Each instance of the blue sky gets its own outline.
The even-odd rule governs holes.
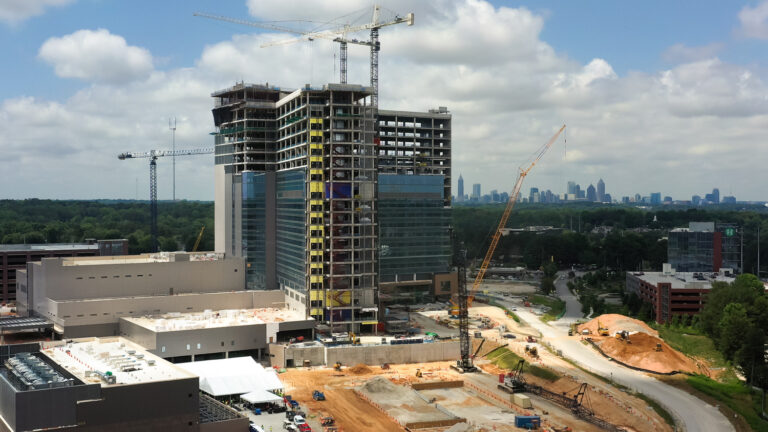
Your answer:
[[[597,56],[606,59],[620,76],[632,70],[651,72],[668,65],[662,58],[662,54],[669,46],[679,43],[694,46],[721,43],[726,45],[719,55],[723,60],[740,63],[754,63],[765,67],[765,44],[733,36],[738,25],[737,12],[747,3],[715,0],[687,1],[602,2],[546,1],[502,1],[492,1],[495,6],[524,7],[545,16],[546,22],[541,38],[566,55],[584,63]],[[153,1],[81,0],[68,6],[53,8],[49,12],[17,24],[0,26],[0,48],[3,58],[13,58],[13,65],[3,73],[8,78],[0,83],[0,97],[12,97],[20,94],[64,98],[82,86],[77,81],[57,80],[50,67],[36,58],[37,50],[48,37],[68,34],[78,30],[104,28],[127,39],[130,44],[148,48],[161,60],[160,68],[191,67],[204,45],[229,39],[233,33],[258,33],[263,31],[191,16],[196,11],[249,19],[248,10],[244,2],[195,0],[185,1]]]
[[[768,44],[768,1],[666,1],[620,2],[439,0],[432,2],[383,0],[385,9],[416,12],[415,27],[394,26],[382,32],[382,104],[416,111],[446,104],[455,115],[454,183],[461,172],[467,183],[482,182],[485,190],[511,188],[506,174],[564,122],[569,124],[569,157],[538,168],[529,185],[562,193],[568,178],[586,185],[603,177],[614,197],[657,191],[682,199],[719,187],[724,195],[729,189],[741,199],[768,199],[761,187],[768,176],[746,179],[738,155],[752,154],[755,171],[765,171],[754,161],[766,159],[758,145],[768,120],[768,100],[765,51]],[[145,167],[134,164],[117,165],[111,160],[118,151],[168,146],[167,117],[179,116],[179,145],[210,144],[210,93],[239,79],[297,87],[308,81],[318,85],[333,79],[333,44],[298,44],[283,48],[258,49],[259,44],[276,36],[255,29],[191,16],[194,10],[254,20],[302,18],[327,19],[373,5],[371,0],[255,0],[227,1],[8,0],[0,5],[0,53],[6,61],[0,88],[0,147],[7,151],[0,163],[0,198],[133,198],[137,180],[145,189]],[[198,162],[186,161],[179,165],[180,196],[195,199],[212,199],[211,173]],[[366,82],[365,50],[352,50],[351,80]],[[67,181],[52,185],[35,174],[40,170]],[[95,185],[84,172],[111,180]],[[640,174],[654,166],[655,176]],[[38,13],[24,13],[37,5]]]

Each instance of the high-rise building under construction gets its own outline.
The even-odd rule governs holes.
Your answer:
[[[274,86],[241,83],[215,93],[214,121],[216,128],[215,196],[216,250],[246,258],[247,288],[259,290],[282,289],[292,308],[301,310],[334,330],[371,331],[379,322],[379,284],[381,275],[396,288],[414,291],[412,282],[420,281],[434,293],[446,287],[446,274],[450,273],[450,242],[448,234],[450,214],[450,115],[444,108],[425,113],[376,110],[371,104],[372,87],[339,83],[288,91]]]

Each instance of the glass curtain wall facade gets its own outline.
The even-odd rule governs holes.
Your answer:
[[[306,222],[305,189],[306,169],[301,168],[293,170],[278,172],[276,184],[277,193],[276,202],[276,265],[277,281],[280,286],[287,287],[305,293],[306,289]]]
[[[443,206],[443,176],[431,175],[411,176],[407,175],[381,174],[379,178],[380,269],[380,282],[415,279],[431,279],[433,273],[442,273],[450,271],[451,261],[450,227],[451,209]]]
[[[242,173],[242,242],[243,254],[246,259],[246,285],[248,289],[266,290],[266,229],[267,225],[266,218],[266,174],[248,171]]]

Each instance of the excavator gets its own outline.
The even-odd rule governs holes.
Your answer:
[[[456,255],[455,259],[459,273],[458,303],[451,299],[452,306],[450,311],[450,315],[459,317],[460,357],[455,368],[463,372],[476,371],[471,358],[468,322],[468,310],[474,300],[474,296],[482,282],[501,237],[521,190],[523,181],[530,172],[549,149],[565,129],[567,125],[563,125],[548,142],[541,147],[534,153],[529,161],[520,167],[517,179],[497,228],[494,233],[489,247],[469,293],[467,291],[464,278],[466,273],[465,262],[466,256],[459,257],[463,252]]]
[[[601,336],[609,336],[609,330],[608,328],[603,326],[599,320],[598,321],[598,334]]]

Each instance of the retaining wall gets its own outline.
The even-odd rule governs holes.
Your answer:
[[[425,390],[447,388],[460,388],[464,386],[464,382],[460,380],[456,381],[436,381],[432,382],[412,383],[411,386],[414,390]]]
[[[370,365],[380,365],[384,363],[402,364],[407,363],[420,363],[453,360],[459,359],[459,342],[453,341],[441,342],[415,344],[393,345],[349,346],[326,347],[326,365],[332,365],[338,361],[345,365],[365,364]]]

